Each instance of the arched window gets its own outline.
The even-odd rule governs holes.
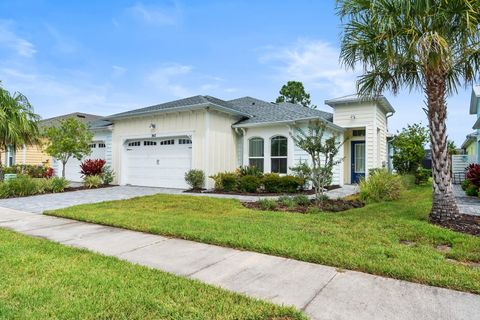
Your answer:
[[[287,174],[287,163],[288,145],[288,141],[286,137],[280,136],[275,137],[271,138],[271,172]]]
[[[263,172],[264,170],[264,140],[261,138],[251,138],[249,141],[249,166],[254,166]]]

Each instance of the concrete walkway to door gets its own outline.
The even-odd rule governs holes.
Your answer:
[[[84,248],[131,262],[195,279],[233,291],[280,304],[295,306],[313,319],[462,319],[477,319],[480,311],[480,296],[451,290],[433,287],[356,272],[341,270],[330,267],[278,257],[159,236],[71,220],[0,208],[0,227],[7,228],[27,235],[45,238],[66,245]]]

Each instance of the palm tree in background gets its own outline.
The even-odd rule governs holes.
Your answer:
[[[33,144],[38,142],[39,132],[37,124],[39,117],[38,115],[34,113],[33,108],[26,97],[22,93],[16,92],[12,95],[2,87],[0,81],[0,179],[3,178],[1,152],[6,151],[9,146],[13,148],[29,144]]]
[[[457,92],[457,88],[463,84],[471,84],[477,79],[480,65],[480,0],[337,0],[338,14],[342,19],[343,28],[340,59],[347,68],[354,69],[361,65],[363,72],[357,82],[359,94],[367,96],[374,96],[388,90],[396,94],[401,88],[420,89],[425,93],[425,105],[424,110],[428,116],[432,154],[433,196],[433,204],[430,216],[432,222],[438,223],[459,218],[459,212],[453,194],[449,164],[448,141],[446,125],[447,110],[446,97]]]

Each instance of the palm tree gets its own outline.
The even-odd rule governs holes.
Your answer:
[[[361,65],[363,72],[357,82],[359,94],[368,96],[377,95],[387,90],[396,94],[402,88],[423,90],[426,98],[424,110],[428,116],[432,154],[433,188],[433,204],[430,215],[430,221],[438,223],[459,218],[459,213],[452,190],[448,156],[446,123],[447,111],[446,97],[457,92],[457,88],[462,84],[472,84],[477,78],[480,65],[480,0],[337,0],[337,9],[344,27],[342,38],[340,59],[347,68],[354,69]]]
[[[27,144],[33,144],[38,142],[39,131],[37,124],[39,116],[35,114],[31,105],[28,100],[23,94],[16,92],[12,95],[2,87],[0,82],[0,151],[5,151],[9,145],[15,148]],[[0,160],[0,178],[3,177],[2,172],[1,157]]]

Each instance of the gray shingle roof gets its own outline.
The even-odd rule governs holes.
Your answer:
[[[64,120],[70,118],[74,118],[78,120],[83,123],[87,124],[91,123],[91,122],[99,119],[103,117],[102,116],[96,115],[77,112],[73,113],[72,113],[59,116],[41,120],[38,124],[42,127],[48,127],[56,125],[62,120]]]
[[[252,117],[239,121],[235,126],[239,127],[263,123],[284,122],[306,119],[311,119],[322,118],[332,123],[333,118],[333,114],[319,110],[313,109],[296,104],[284,102],[282,103],[272,103],[250,97],[244,97],[227,101],[240,110],[253,115]]]
[[[242,116],[249,116],[248,114],[244,114],[237,109],[233,107],[227,102],[223,100],[214,97],[208,96],[197,95],[195,96],[168,102],[147,107],[133,110],[112,115],[106,118],[110,119],[119,118],[140,115],[155,112],[160,112],[170,110],[191,108],[205,106],[212,106],[227,112],[233,113]]]

